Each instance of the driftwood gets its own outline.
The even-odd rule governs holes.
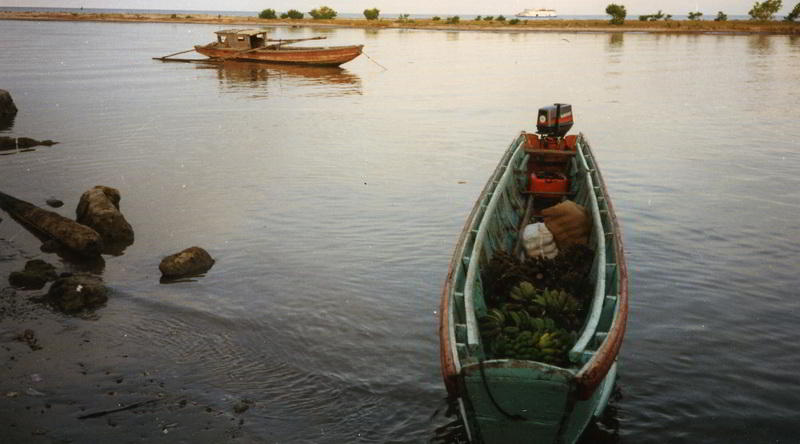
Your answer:
[[[158,402],[163,400],[159,398],[157,399],[152,399],[135,403],[122,407],[105,410],[100,411],[82,415],[77,417],[79,419],[87,419],[101,417],[110,414],[133,409],[146,405]]]
[[[62,246],[82,256],[89,257],[95,257],[101,254],[103,247],[102,239],[96,231],[86,226],[53,212],[43,209],[4,193],[0,192],[0,207],[21,224],[36,234],[43,237],[56,240]]]

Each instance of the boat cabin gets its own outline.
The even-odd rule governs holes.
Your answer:
[[[216,31],[218,46],[227,48],[238,49],[250,49],[264,46],[267,39],[267,31],[263,29],[231,29]]]

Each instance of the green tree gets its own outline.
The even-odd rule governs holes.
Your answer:
[[[380,12],[378,8],[374,8],[370,9],[366,9],[362,12],[367,20],[375,20],[379,18],[379,16]]]
[[[620,25],[624,24],[624,20],[626,16],[626,10],[624,5],[618,5],[613,3],[608,5],[605,11],[607,14],[612,16],[612,19],[610,21],[611,24]]]
[[[277,18],[276,13],[274,9],[263,9],[259,15],[259,18],[264,19],[275,19]]]
[[[782,0],[766,0],[762,3],[757,1],[749,12],[751,20],[765,21],[772,20],[773,16],[782,6]]]
[[[515,18],[508,21],[510,22],[507,22],[511,25],[515,25],[520,23],[520,20]]]
[[[473,20],[478,21],[482,20],[481,19],[481,16],[479,15]]]
[[[460,17],[458,16],[451,16],[453,17],[449,17],[446,19],[446,23],[451,24],[455,24],[459,23],[460,19]]]
[[[798,3],[793,9],[785,18],[784,20],[790,22],[794,22],[800,15],[800,3]]]
[[[336,11],[331,8],[327,6],[319,6],[321,7],[309,11],[309,15],[314,19],[333,19],[338,15]]]
[[[720,21],[727,21],[728,19],[727,15],[723,12],[722,11],[718,11],[718,13],[714,21],[722,22]]]
[[[494,17],[492,16],[487,16],[482,19],[485,21],[493,21],[494,19]]]
[[[432,21],[437,21],[441,20],[441,17],[437,16],[433,16],[435,17],[432,17]]]
[[[501,21],[501,22],[506,20],[506,19],[503,15],[499,15],[496,19],[497,21]]]
[[[289,18],[290,19],[302,19],[304,15],[303,13],[293,9],[291,9],[285,13],[281,14],[280,18],[283,19]]]
[[[689,12],[688,15],[688,19],[692,21],[695,21],[700,20],[703,14],[702,12],[697,11],[695,12]]]

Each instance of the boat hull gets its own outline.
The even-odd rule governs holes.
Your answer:
[[[450,397],[457,403],[471,441],[492,443],[521,442],[547,443],[576,441],[588,424],[599,416],[607,404],[616,379],[617,359],[627,320],[627,272],[619,226],[605,186],[588,143],[582,135],[578,137],[576,154],[571,164],[572,199],[590,210],[593,220],[593,232],[589,240],[596,253],[590,278],[595,290],[592,304],[578,341],[569,354],[571,364],[564,368],[531,361],[508,359],[488,359],[483,350],[475,319],[476,313],[486,309],[480,284],[480,272],[474,269],[497,249],[510,250],[515,244],[525,205],[521,190],[525,189],[525,166],[528,160],[524,132],[512,143],[487,183],[469,216],[456,246],[442,293],[439,324],[442,375]]]
[[[267,49],[243,52],[235,49],[214,47],[213,45],[195,46],[197,52],[212,59],[218,59],[300,65],[329,66],[338,66],[354,59],[361,54],[363,45],[328,47],[289,48],[273,49]]]
[[[557,17],[556,11],[549,9],[538,9],[536,10],[526,10],[516,14],[516,17],[521,18],[527,19],[536,18],[553,18]]]

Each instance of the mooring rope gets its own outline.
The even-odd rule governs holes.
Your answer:
[[[498,404],[491,391],[488,385],[484,369],[484,362],[482,358],[479,362],[479,368],[482,380],[483,385],[491,401],[498,411],[508,418],[514,421],[524,421],[527,419],[521,415],[515,414],[510,414]]]
[[[364,55],[371,61],[380,67],[385,71],[389,69],[385,67],[370,57],[369,55],[362,51],[363,56]]]

